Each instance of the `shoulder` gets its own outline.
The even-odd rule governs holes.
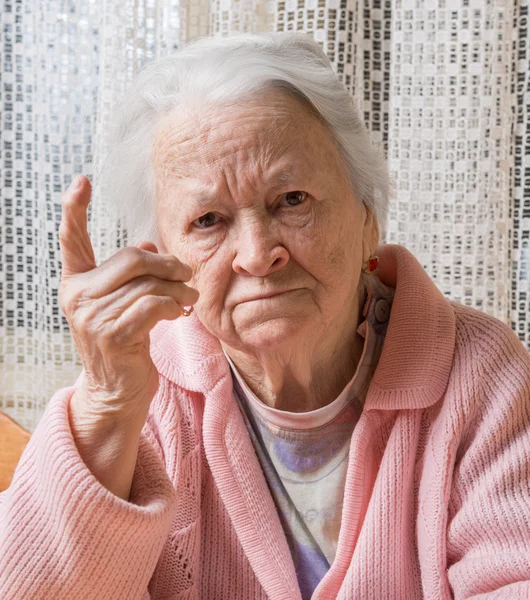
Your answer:
[[[465,306],[456,301],[450,301],[455,314],[456,335],[455,340],[455,356],[475,370],[483,371],[487,369],[495,368],[496,373],[502,373],[509,364],[517,365],[527,374],[530,367],[530,354],[511,328],[507,324],[492,316],[477,309]]]
[[[455,429],[474,438],[478,429],[484,427],[490,432],[508,421],[513,423],[517,421],[526,429],[530,428],[530,354],[509,326],[492,316],[473,308],[462,305],[455,301],[451,301],[455,314],[456,325],[455,348],[451,381],[448,390],[453,399],[451,405]]]

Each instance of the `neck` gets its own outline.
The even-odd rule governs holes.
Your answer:
[[[318,409],[331,403],[341,392],[354,375],[364,346],[364,339],[357,332],[357,328],[362,318],[362,309],[364,302],[364,295],[354,303],[354,307],[346,307],[345,315],[340,315],[319,334],[301,337],[298,344],[290,342],[282,348],[258,352],[254,349],[248,352],[233,349],[222,344],[224,349],[251,390],[261,401],[272,408],[293,412],[306,412]]]

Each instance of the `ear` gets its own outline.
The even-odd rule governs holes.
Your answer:
[[[369,208],[363,205],[365,216],[365,221],[363,229],[363,252],[362,256],[363,262],[367,262],[369,260],[370,256],[374,254],[380,238],[379,224],[375,213]]]

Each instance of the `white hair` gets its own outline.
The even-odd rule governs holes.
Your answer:
[[[140,72],[115,112],[110,137],[110,151],[99,174],[99,181],[111,215],[117,218],[127,232],[129,245],[135,245],[142,240],[150,240],[158,245],[161,241],[155,212],[155,186],[152,161],[154,132],[160,119],[174,110],[192,108],[204,102],[216,104],[242,104],[267,87],[277,86],[294,95],[315,113],[328,128],[344,162],[353,194],[376,216],[380,231],[384,237],[391,184],[386,161],[382,149],[373,145],[366,127],[359,116],[352,97],[333,70],[331,63],[319,45],[308,34],[294,33],[239,34],[226,37],[204,37],[188,44],[175,53],[152,62]]]

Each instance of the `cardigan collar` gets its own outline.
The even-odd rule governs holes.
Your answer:
[[[364,409],[405,409],[424,408],[435,403],[443,394],[448,382],[452,366],[456,328],[454,311],[448,299],[444,297],[413,254],[403,246],[395,244],[380,244],[376,251],[379,261],[377,275],[383,284],[395,289],[391,312],[382,352],[365,400]],[[151,356],[159,372],[177,385],[185,389],[206,394],[215,387],[220,380],[230,374],[229,365],[218,339],[206,330],[194,312],[191,317],[160,321],[151,331]]]

